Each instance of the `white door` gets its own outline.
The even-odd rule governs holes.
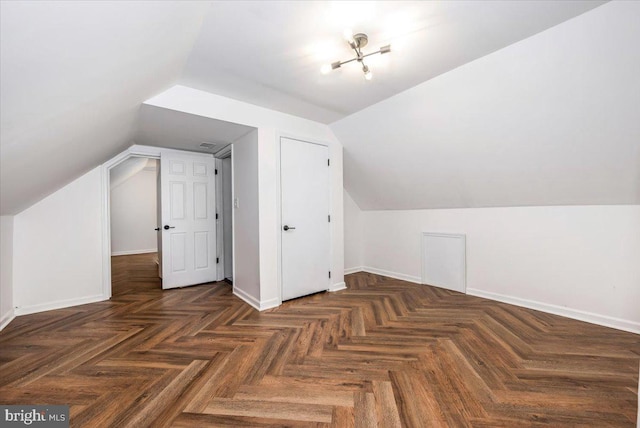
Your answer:
[[[282,223],[281,227],[282,247],[282,301],[329,289],[330,254],[329,203],[329,156],[328,147],[281,137],[281,181]]]
[[[162,154],[161,159],[161,199],[162,223],[161,227],[162,239],[162,281],[163,289],[179,287],[215,281],[217,276],[216,257],[215,185],[215,161],[213,157],[176,154]]]

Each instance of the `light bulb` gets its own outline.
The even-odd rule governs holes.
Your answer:
[[[364,72],[364,76],[367,81],[368,79],[368,81],[372,79],[372,74],[369,68],[366,64],[363,63],[362,66],[362,71]]]
[[[324,64],[321,68],[321,73],[324,74],[328,74],[332,69],[331,65],[327,64]]]
[[[345,29],[343,34],[344,34],[345,39],[350,43],[354,42],[352,30],[350,29]]]

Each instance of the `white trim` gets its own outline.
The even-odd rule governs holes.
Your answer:
[[[281,180],[281,145],[282,135],[276,131],[276,188],[277,214],[276,212],[277,220],[277,226],[278,230],[276,242],[277,242],[276,251],[276,275],[278,299],[282,303],[283,286],[282,277],[282,203]]]
[[[277,298],[268,299],[270,300],[261,301],[259,305],[260,311],[277,307],[281,305],[279,298],[275,297]]]
[[[328,291],[331,292],[335,292],[347,289],[346,283],[345,282],[341,282],[333,285]]]
[[[1,319],[0,317],[0,331],[2,331],[10,322],[14,320],[16,316],[13,309],[10,310],[10,311],[5,314]]]
[[[347,268],[344,269],[344,275],[352,274],[355,273],[360,272],[364,270],[364,267],[360,266],[357,267]]]
[[[392,278],[406,281],[414,283],[421,284],[421,277],[415,276],[394,272],[376,268],[366,266],[362,266],[362,271],[374,274],[385,276]]]
[[[215,189],[216,233],[216,256],[218,260],[217,267],[217,281],[221,281],[225,279],[224,265],[225,261],[224,252],[224,240],[229,238],[224,236],[224,217],[223,200],[222,171],[222,160],[215,157],[215,170],[217,172],[214,176]]]
[[[585,311],[570,308],[541,302],[486,291],[472,288],[468,288],[466,294],[514,305],[562,316],[569,318],[630,332],[640,334],[640,323]]]
[[[155,249],[146,249],[134,250],[120,251],[112,252],[111,255],[112,256],[133,255],[138,254],[156,253],[158,251],[156,247]]]
[[[260,301],[254,297],[250,295],[244,291],[235,287],[233,287],[233,294],[250,305],[254,308],[258,310],[260,310]]]
[[[95,296],[90,296],[79,298],[70,299],[51,302],[29,306],[20,307],[15,309],[15,315],[24,315],[69,307],[107,300],[110,298],[103,295],[93,295]]]
[[[233,290],[233,294],[251,306],[258,311],[262,311],[280,306],[281,303],[278,298],[274,298],[264,301],[260,301],[254,297],[242,290],[234,288]]]
[[[617,329],[633,333],[640,334],[640,322],[632,321],[594,313],[536,301],[486,291],[472,288],[467,288],[466,293],[468,295],[479,297],[540,311],[594,324]],[[360,271],[386,276],[393,278],[421,284],[421,278],[409,275],[397,273],[371,267],[363,266]]]
[[[223,159],[231,156],[232,150],[232,146],[233,142],[219,150],[214,153],[214,157],[218,159]],[[236,141],[246,135],[247,134],[243,134],[243,135],[237,138],[233,141]],[[248,131],[247,133],[251,132],[252,131]]]
[[[232,221],[231,234],[231,240],[232,246],[231,250],[232,258],[232,270],[231,274],[232,284],[233,284],[235,280],[236,270],[236,254],[235,250],[236,246],[235,227],[236,223],[235,194],[235,169],[234,165],[235,159],[234,149],[234,145],[232,142],[231,147],[231,204],[231,217]],[[227,272],[225,272],[225,277],[228,277]],[[236,288],[232,286],[232,290]]]

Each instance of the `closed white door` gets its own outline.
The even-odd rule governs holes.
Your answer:
[[[328,147],[281,137],[281,187],[282,219],[281,231],[282,253],[282,301],[329,289],[330,277],[329,179],[329,156]]]
[[[216,257],[215,185],[215,162],[214,158],[177,154],[162,154],[161,159],[161,201],[162,223],[160,233],[162,233],[162,283],[163,289],[179,287],[215,281],[217,276]]]

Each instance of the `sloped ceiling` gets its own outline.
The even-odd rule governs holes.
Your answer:
[[[144,169],[151,168],[155,169],[157,160],[155,159],[150,159],[142,157],[131,157],[111,169],[109,177],[110,179],[110,190],[112,190],[119,186],[132,177]]]
[[[330,127],[344,146],[345,187],[362,209],[467,208],[471,207],[614,204],[640,204],[640,57],[638,53],[640,2],[614,2],[602,6],[544,32],[458,68],[334,123]]]
[[[17,213],[130,145],[136,128],[137,112],[142,101],[170,87],[179,77],[209,4],[197,2],[92,2],[17,1],[1,3],[0,24],[1,149],[0,206],[3,214]]]
[[[369,188],[353,177],[371,177],[381,170],[361,156],[387,160],[390,146],[407,151],[403,158],[411,162],[426,150],[435,158],[443,153],[426,138],[427,144],[405,145],[396,131],[400,123],[413,129],[414,135],[441,130],[423,130],[424,120],[404,121],[403,116],[386,111],[380,116],[367,116],[381,107],[377,103],[425,81],[444,78],[449,71],[597,7],[603,1],[291,2],[110,1],[92,2],[2,2],[0,29],[1,49],[1,142],[0,213],[15,214],[133,143],[169,145],[163,122],[151,119],[139,108],[142,102],[178,83],[325,123],[337,122],[333,128],[345,145],[347,185],[357,202],[367,207],[475,206],[500,203],[469,187],[460,187],[457,200],[417,198],[410,192],[397,200],[379,200],[380,183],[372,180]],[[341,35],[346,26],[369,34],[371,50],[390,42],[393,53],[369,59],[375,80],[366,83],[356,65],[325,75],[319,74],[321,64],[350,57],[350,52]],[[436,183],[448,182],[446,174],[433,177],[406,174],[410,179],[395,176],[402,167],[387,178],[399,184],[432,177]],[[385,137],[383,143],[360,147],[372,127]],[[500,165],[487,162],[485,180],[501,180]],[[609,198],[580,197],[575,200],[619,203],[630,200],[617,194]],[[191,145],[201,135],[175,135],[176,128],[171,128],[176,141]],[[563,198],[542,197],[526,199],[552,204]],[[466,164],[473,164],[473,150]],[[176,123],[192,120],[180,117]],[[226,129],[231,134],[242,130]]]
[[[189,151],[208,152],[214,153],[236,140],[255,129],[251,127],[238,124],[175,111],[145,104],[141,107],[138,122],[138,128],[134,137],[137,144],[177,149]],[[211,149],[202,149],[199,145],[204,142],[216,145]]]
[[[267,1],[214,2],[180,80],[181,84],[324,123],[330,123],[468,62],[523,39],[600,5],[604,1],[469,1],[357,1],[353,2]],[[369,35],[369,43],[364,52],[372,52],[389,43],[392,47],[392,54],[372,56],[365,60],[375,74],[373,80],[366,82],[358,64],[349,64],[324,76],[319,72],[322,64],[353,58],[353,53],[344,39],[343,33],[346,28]]]

